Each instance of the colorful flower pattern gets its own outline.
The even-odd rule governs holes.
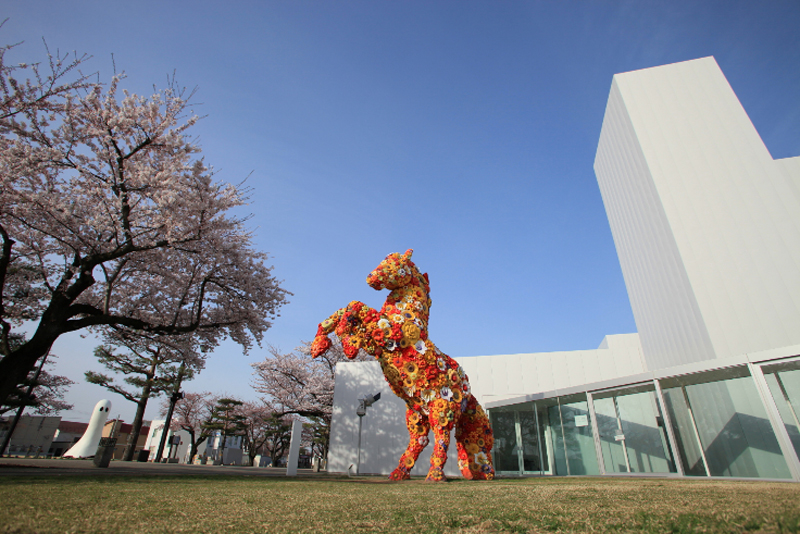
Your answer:
[[[393,392],[407,403],[406,423],[410,436],[409,445],[389,478],[393,480],[408,479],[420,453],[428,445],[428,432],[433,431],[434,450],[431,456],[431,464],[426,480],[438,481],[445,480],[443,468],[447,458],[451,430],[455,428],[459,470],[467,479],[493,479],[494,475],[491,452],[493,436],[488,417],[470,391],[468,378],[459,364],[438,349],[428,338],[427,327],[431,303],[428,274],[421,274],[411,259],[412,249],[403,254],[391,253],[367,278],[367,283],[376,290],[389,289],[390,294],[379,312],[356,300],[337,311],[319,325],[311,350],[314,357],[323,353],[332,345],[328,335],[333,332],[339,337],[346,355],[352,359],[361,349],[376,357]]]

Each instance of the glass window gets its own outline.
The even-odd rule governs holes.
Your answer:
[[[490,417],[492,429],[494,436],[493,455],[494,465],[497,472],[519,472],[519,462],[517,452],[517,443],[515,417],[514,411],[499,411],[493,408],[490,412]]]
[[[796,454],[800,457],[800,359],[763,367],[764,376],[777,407]]]
[[[545,436],[546,410],[531,403],[525,410],[517,412],[519,419],[522,444],[522,450],[523,472],[530,473],[542,474],[548,471],[547,452]]]
[[[696,430],[692,414],[687,401],[684,388],[679,387],[662,390],[666,410],[672,425],[679,456],[685,476],[708,476],[705,464],[696,434]]]
[[[616,403],[613,397],[594,399],[594,406],[605,469],[607,473],[625,473],[629,471],[622,440],[624,436],[620,427],[616,411]]]
[[[559,404],[548,409],[549,420],[552,430],[553,467],[556,475],[588,475],[599,474],[595,449],[587,403],[585,394],[559,398]]]
[[[753,380],[745,366],[674,378],[661,382],[666,401],[671,417],[674,413],[675,431],[684,447],[699,439],[709,474],[715,476],[778,478],[790,478],[788,467],[784,459]],[[696,456],[690,453],[687,460],[691,468],[686,470],[687,474],[698,474]]]
[[[595,394],[594,405],[606,472],[631,473],[666,473],[675,471],[666,433],[663,428],[663,422],[655,395],[655,389],[652,383],[632,388]]]

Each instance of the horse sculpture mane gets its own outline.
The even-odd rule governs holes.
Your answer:
[[[403,480],[410,478],[410,472],[428,441],[428,433],[433,430],[434,448],[426,480],[435,481],[445,480],[443,469],[447,458],[451,430],[455,428],[459,469],[464,477],[470,479],[493,479],[494,475],[491,452],[493,436],[488,418],[470,390],[468,379],[460,365],[437,348],[428,338],[427,328],[431,304],[428,274],[421,274],[411,259],[413,250],[409,249],[405,254],[394,253],[387,256],[367,278],[367,283],[376,290],[389,289],[390,293],[379,312],[357,300],[337,311],[319,325],[311,350],[314,357],[323,353],[332,345],[328,336],[332,331],[339,337],[346,355],[353,359],[360,349],[376,357],[393,392],[407,403],[406,422],[410,437],[409,443],[390,479]]]

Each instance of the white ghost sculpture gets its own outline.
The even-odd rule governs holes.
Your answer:
[[[101,437],[102,432],[111,406],[111,402],[107,400],[101,400],[96,405],[93,412],[88,426],[82,437],[63,455],[63,457],[82,458],[89,458],[95,456]]]

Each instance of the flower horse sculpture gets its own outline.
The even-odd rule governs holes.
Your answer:
[[[311,348],[312,357],[320,356],[332,345],[327,335],[334,331],[339,337],[346,355],[352,359],[361,349],[376,357],[393,392],[407,403],[406,424],[411,438],[397,468],[390,475],[391,480],[409,480],[411,470],[428,441],[428,434],[432,429],[435,442],[426,481],[443,481],[451,430],[455,427],[459,470],[466,479],[493,479],[494,475],[491,453],[493,435],[488,418],[471,392],[467,376],[459,364],[442,352],[428,339],[427,328],[431,303],[427,273],[421,274],[411,259],[413,250],[409,249],[405,254],[392,253],[367,277],[367,283],[376,290],[389,289],[390,293],[381,310],[377,311],[356,300],[336,312],[320,324]]]

